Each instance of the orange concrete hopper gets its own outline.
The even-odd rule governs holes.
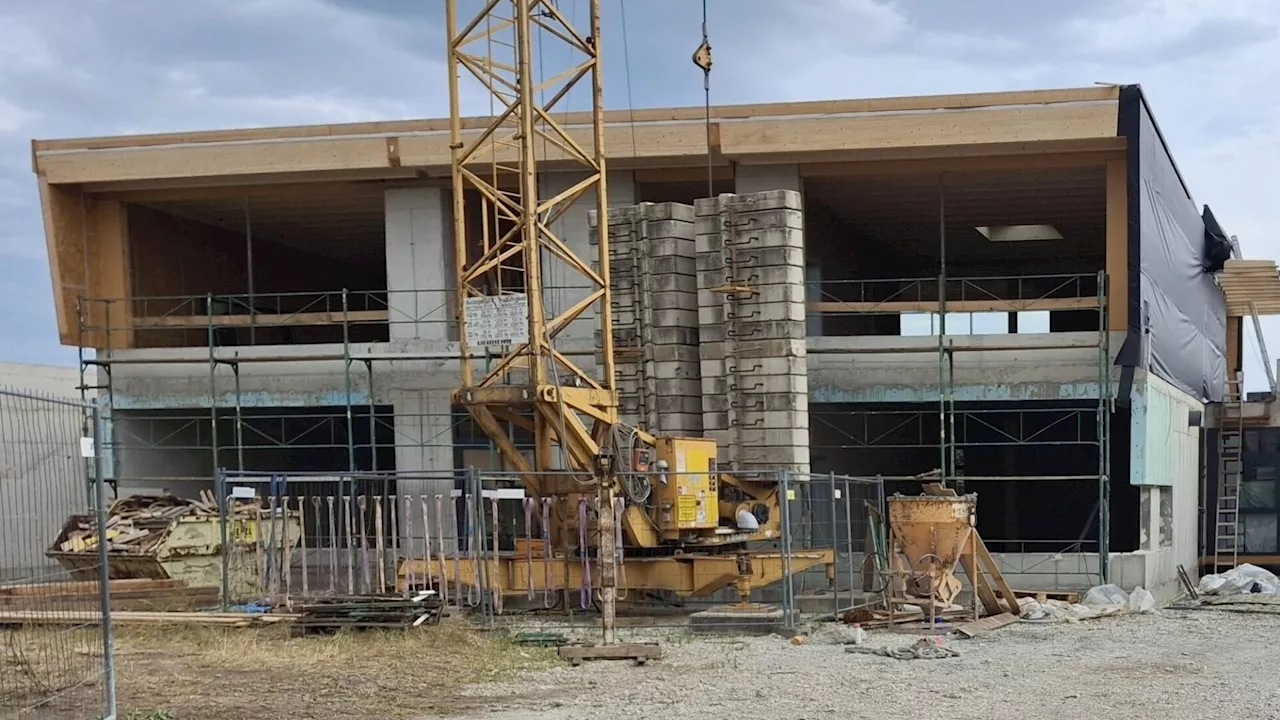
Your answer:
[[[961,591],[961,583],[955,575],[955,569],[964,552],[972,547],[970,541],[976,519],[976,495],[960,496],[894,496],[886,498],[888,522],[894,554],[905,556],[907,566],[902,576],[907,577],[905,592],[917,598],[928,598],[944,607],[950,606]]]

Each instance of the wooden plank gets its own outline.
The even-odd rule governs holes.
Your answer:
[[[384,139],[356,137],[354,138],[306,140],[244,144],[198,144],[42,155],[38,157],[41,172],[50,183],[64,184],[213,176],[239,174],[294,172],[299,173],[337,169],[389,168]]]
[[[224,315],[211,316],[199,315],[181,315],[142,317],[133,318],[134,327],[147,328],[174,327],[207,327],[212,321],[212,325],[220,327],[247,327],[251,324],[260,327],[342,324],[346,320],[353,323],[386,322],[388,319],[388,310],[368,310],[366,311],[352,311],[306,312],[290,314]]]
[[[1105,268],[1108,280],[1107,293],[1107,324],[1110,331],[1125,331],[1128,326],[1128,299],[1129,295],[1128,254],[1129,243],[1127,162],[1124,158],[1108,161],[1106,168],[1106,211]]]
[[[976,590],[985,612],[989,616],[996,615],[1004,611],[990,584],[982,573],[979,565],[975,562],[974,547],[973,543],[977,540],[977,532],[972,532],[960,557],[960,561],[967,576]]]
[[[727,157],[764,154],[777,155],[808,152],[825,152],[871,148],[978,144],[1008,142],[1026,142],[1115,137],[1117,112],[1116,104],[1053,105],[969,110],[962,113],[929,113],[902,115],[871,115],[794,119],[776,122],[753,121],[724,124],[720,131],[723,151]]]
[[[767,155],[780,158],[797,153],[828,153],[848,150],[1114,138],[1117,109],[1114,101],[1033,105],[986,106],[961,112],[903,113],[892,111],[837,111],[808,115],[754,116],[720,121],[719,134],[724,157]],[[397,136],[401,166],[440,169],[449,167],[449,137],[446,129],[372,135],[316,135],[305,129],[303,137],[255,137],[251,141],[219,139],[141,146],[124,146],[109,150],[37,150],[38,169],[53,183],[103,183],[165,178],[195,178],[237,174],[384,169],[396,169],[386,152],[386,137]],[[692,118],[682,122],[621,122],[609,124],[605,133],[605,154],[612,160],[640,161],[661,158],[706,158],[706,125]],[[590,142],[590,125],[568,123],[565,130],[581,144]],[[550,147],[544,161],[553,165],[566,157],[558,148]],[[514,150],[503,146],[496,151],[500,163],[513,158]],[[484,163],[490,162],[490,152],[481,152]],[[477,137],[481,130],[471,129],[466,134]]]
[[[925,110],[956,110],[982,107],[1110,101],[1118,100],[1118,88],[1111,86],[1003,92],[891,97],[879,98],[712,106],[712,119],[733,119],[850,113],[898,112]],[[448,119],[416,119],[409,120],[167,133],[40,140],[32,141],[33,154],[58,151],[219,142],[234,142],[361,135],[383,135],[449,131]],[[702,120],[706,115],[703,107],[679,107],[605,111],[605,123],[622,124]],[[588,112],[575,112],[557,116],[557,121],[567,125],[587,124],[592,120]],[[462,118],[463,129],[482,129],[490,122],[489,117]]]
[[[1078,298],[1051,298],[1012,300],[995,299],[985,300],[949,300],[946,304],[948,312],[1013,312],[1043,310],[1069,310],[1098,308],[1097,298],[1092,297]],[[930,301],[896,301],[874,302],[817,301],[806,304],[809,312],[829,314],[842,313],[882,313],[886,314],[920,312],[938,312],[939,303]]]
[[[65,582],[14,584],[0,586],[0,597],[30,596],[78,595],[96,593],[99,587],[98,581],[66,581]],[[171,579],[130,578],[126,579],[114,579],[109,582],[110,592],[168,590],[187,587],[182,581]]]
[[[87,196],[86,207],[88,236],[86,242],[89,259],[90,297],[119,299],[118,303],[93,303],[86,305],[87,323],[107,329],[102,334],[103,344],[93,346],[102,349],[117,349],[133,347],[133,337],[130,325],[129,299],[132,289],[126,206],[122,202]]]
[[[246,626],[258,624],[289,623],[299,618],[297,614],[275,613],[260,614],[207,612],[122,611],[110,613],[113,624],[145,625],[174,624]],[[101,623],[101,613],[97,611],[83,610],[56,611],[18,610],[0,610],[0,625],[95,625]]]
[[[84,201],[78,188],[56,187],[41,175],[39,186],[47,250],[49,260],[58,330],[61,342],[66,345],[76,344],[79,339],[79,324],[77,318],[78,298],[89,294],[87,235],[85,228]]]
[[[1009,610],[1015,610],[1019,607],[1018,598],[1007,583],[996,562],[981,539],[975,531],[972,536],[976,545],[978,560],[990,575],[1000,598],[1009,605]]]
[[[631,659],[642,665],[650,659],[660,659],[662,655],[661,647],[655,643],[621,643],[613,645],[567,645],[559,648],[559,656],[576,666],[587,660],[614,660]]]
[[[1237,556],[1237,563],[1242,564],[1247,563],[1265,567],[1276,566],[1280,566],[1280,554],[1241,554]],[[1200,564],[1210,566],[1214,565],[1215,559],[1212,555],[1208,555],[1200,557]]]
[[[1013,590],[1015,596],[1019,598],[1030,597],[1042,602],[1048,599],[1060,600],[1064,602],[1075,603],[1079,601],[1079,593],[1075,591],[1049,590],[1018,590]]]
[[[1018,621],[1018,616],[1012,613],[1005,612],[1000,614],[991,616],[967,623],[956,628],[957,632],[968,638],[972,638],[979,634],[1004,627]]]
[[[1226,340],[1225,344],[1227,380],[1234,382],[1242,368],[1241,363],[1242,354],[1243,322],[1243,317],[1234,317],[1228,316],[1226,320]]]

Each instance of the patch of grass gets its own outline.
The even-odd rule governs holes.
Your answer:
[[[555,649],[516,645],[511,639],[477,632],[464,626],[447,624],[401,631],[351,631],[329,636],[290,638],[287,627],[241,628],[186,626],[117,626],[115,636],[118,697],[122,720],[260,720],[265,717],[313,718],[390,719],[487,709],[487,698],[464,694],[467,685],[509,678],[519,673],[558,664]],[[52,628],[31,628],[9,636],[7,662],[14,662],[12,648],[68,642],[69,632]],[[23,654],[22,676],[42,680],[36,687],[60,679],[48,653]],[[91,642],[93,633],[76,631],[87,638],[70,654],[82,664],[99,666],[103,660]]]
[[[121,720],[177,720],[177,716],[172,712],[168,710],[153,710],[141,711],[132,712],[123,716]]]

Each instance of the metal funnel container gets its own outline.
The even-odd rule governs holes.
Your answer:
[[[906,557],[907,592],[917,597],[930,598],[944,605],[950,605],[959,593],[961,585],[953,572],[967,546],[976,521],[976,493],[964,496],[894,496],[886,498],[888,523],[896,551]]]

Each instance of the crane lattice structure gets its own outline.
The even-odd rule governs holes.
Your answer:
[[[454,397],[493,441],[510,467],[527,474],[526,486],[536,495],[566,490],[555,485],[583,480],[532,475],[553,470],[569,471],[598,479],[597,534],[602,567],[600,588],[606,643],[611,642],[616,579],[613,514],[616,477],[606,459],[617,415],[610,292],[601,61],[599,0],[589,0],[590,33],[582,34],[550,0],[486,0],[479,13],[460,26],[456,0],[446,0],[448,40],[456,294],[462,382]],[[551,229],[576,200],[594,191],[599,219],[594,268]],[[598,314],[602,357],[598,378],[586,373],[556,349],[555,340],[574,320],[592,311]],[[549,315],[544,296],[544,263],[553,257],[568,267],[585,288],[583,297]],[[459,82],[465,72],[486,88],[493,107],[492,117],[482,129],[464,128]],[[591,87],[591,128],[565,128],[552,114],[574,87],[586,83]],[[495,342],[491,327],[512,322],[528,331],[511,333],[501,357],[481,374],[468,360],[472,346]],[[559,169],[578,170],[582,179],[547,199],[539,198],[538,167],[550,161]],[[545,38],[567,52],[567,67],[534,81],[533,34],[540,31],[540,61],[560,56],[541,47]],[[512,427],[532,433],[535,451],[531,463],[516,447]],[[467,197],[478,197],[481,207],[478,225],[468,216]]]

